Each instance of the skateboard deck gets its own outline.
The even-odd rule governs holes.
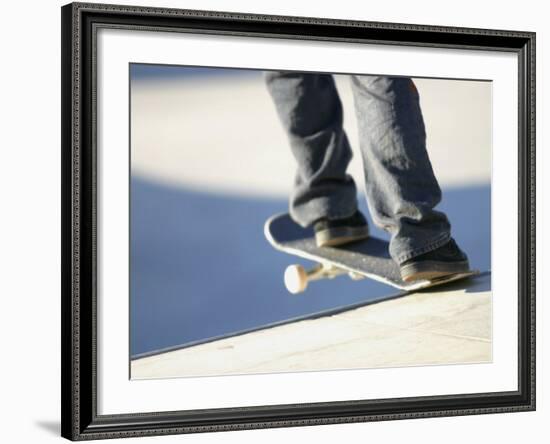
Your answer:
[[[399,268],[389,255],[387,241],[374,237],[336,247],[316,247],[313,228],[304,228],[294,222],[288,214],[281,214],[270,217],[265,223],[264,232],[267,239],[273,247],[286,253],[316,262],[317,266],[307,272],[301,265],[290,265],[285,272],[285,283],[288,290],[293,293],[298,293],[304,291],[309,281],[325,278],[332,278],[341,274],[348,274],[354,279],[369,278],[406,291],[416,290],[446,283],[468,277],[479,273],[476,269],[465,273],[455,274],[432,280],[423,280],[411,282],[404,282],[401,278]]]

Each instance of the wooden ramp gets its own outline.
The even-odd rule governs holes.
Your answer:
[[[390,367],[421,365],[490,362],[492,358],[492,328],[491,273],[484,273],[472,279],[413,293],[320,318],[302,320],[190,347],[132,360],[131,365],[131,379],[140,379],[236,374],[287,372],[340,369]]]

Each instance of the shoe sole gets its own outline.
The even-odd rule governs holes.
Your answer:
[[[369,234],[368,227],[338,227],[317,232],[315,235],[316,244],[318,247],[337,246],[368,238]]]
[[[404,282],[411,282],[419,280],[432,280],[446,276],[470,271],[469,265],[468,261],[453,262],[423,261],[422,262],[410,264],[400,268],[401,277]]]

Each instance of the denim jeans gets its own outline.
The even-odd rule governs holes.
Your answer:
[[[410,78],[352,75],[351,80],[362,155],[367,203],[374,223],[391,234],[389,254],[399,264],[413,257],[433,250],[450,240],[450,225],[445,213],[433,209],[441,201],[441,191],[435,176],[427,153],[425,128],[416,87]],[[266,83],[290,142],[291,150],[298,164],[293,191],[290,197],[289,212],[295,221],[305,227],[324,217],[335,219],[350,216],[357,210],[357,194],[354,179],[345,172],[353,154],[343,127],[343,110],[332,75],[294,72],[265,72]]]

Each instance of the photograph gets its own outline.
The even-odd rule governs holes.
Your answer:
[[[130,252],[130,375],[132,379],[165,378],[484,363],[492,362],[491,221],[492,119],[492,82],[487,79],[412,78],[406,75],[386,76],[374,73],[331,73],[129,63]]]

